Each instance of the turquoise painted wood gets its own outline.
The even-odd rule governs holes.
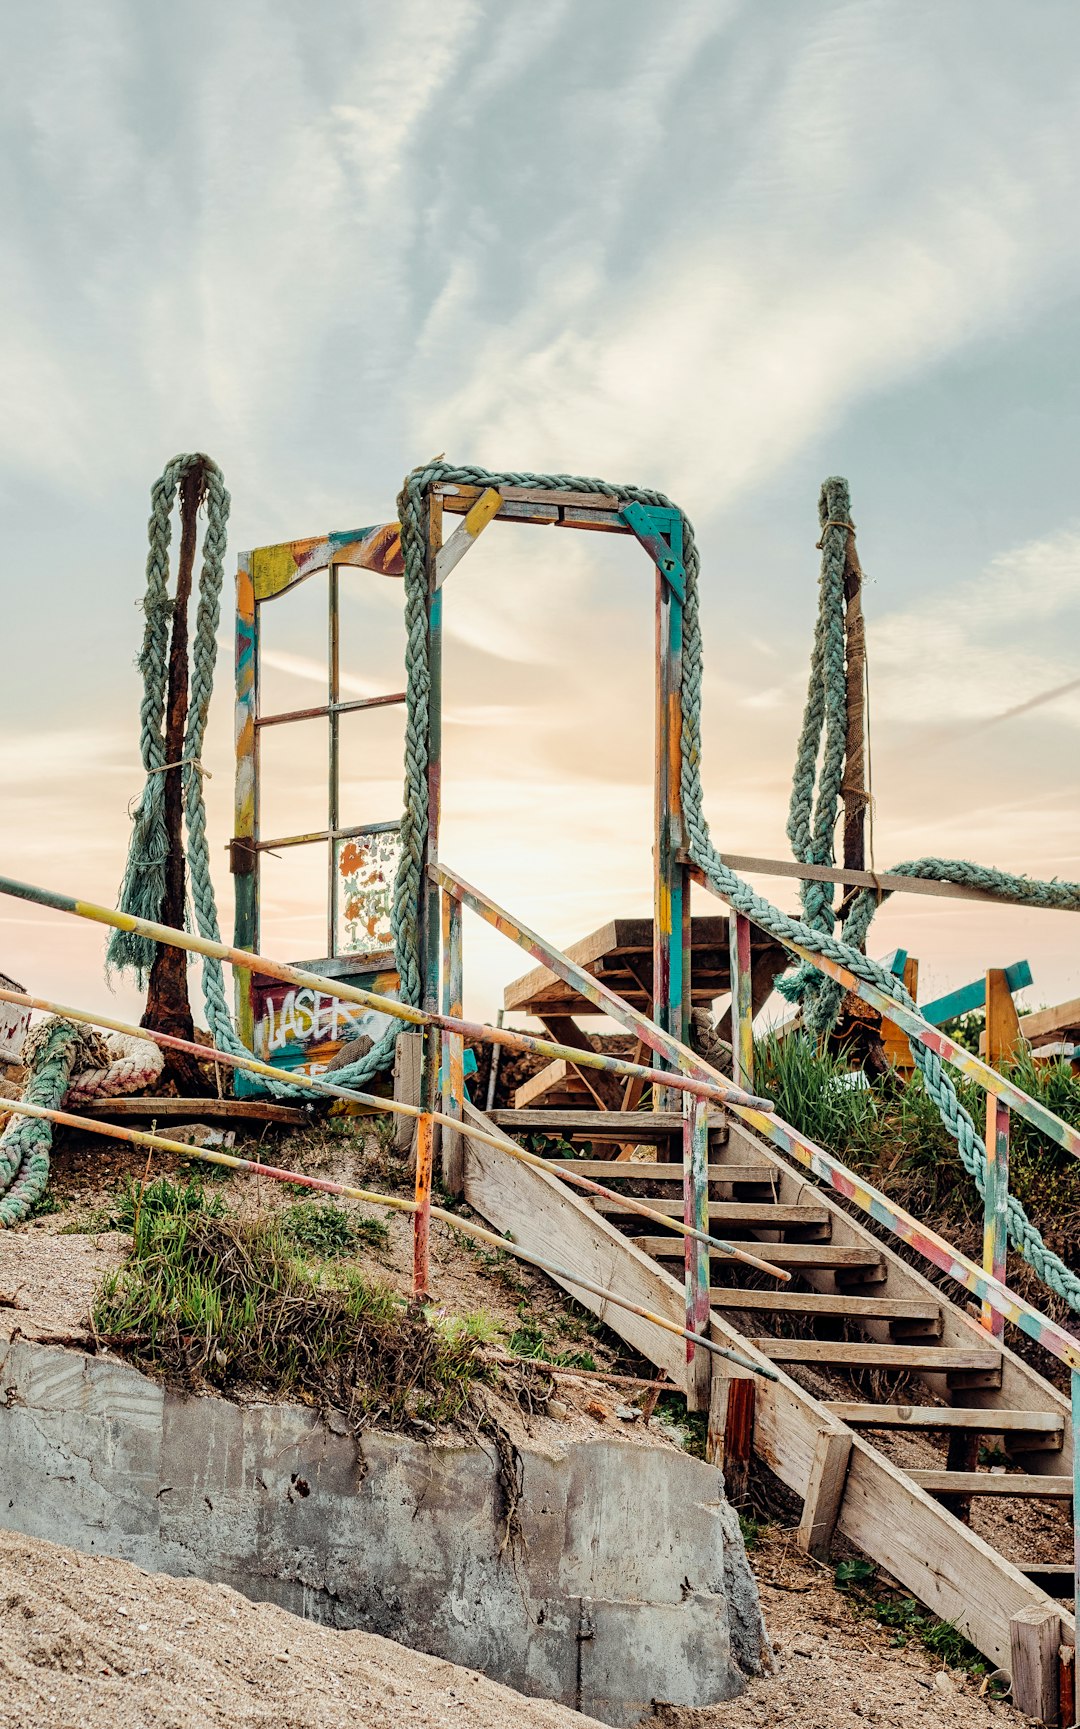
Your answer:
[[[938,1026],[960,1015],[984,1007],[986,999],[985,974],[977,980],[925,1005],[920,1005],[920,1014],[933,1025]],[[1032,975],[1029,963],[1025,960],[1013,964],[1004,970],[1006,982],[1010,992],[1014,993],[1032,984]],[[902,967],[897,975],[902,977]]]

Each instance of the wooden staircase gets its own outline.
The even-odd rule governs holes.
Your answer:
[[[751,1430],[754,1453],[805,1503],[798,1540],[821,1556],[839,1531],[943,1619],[953,1621],[990,1661],[1015,1673],[1025,1710],[1057,1720],[1039,1701],[1056,1691],[1057,1647],[1073,1643],[1071,1535],[1072,1445],[1069,1401],[979,1322],[975,1306],[953,1300],[783,1156],[737,1121],[712,1113],[709,1138],[709,1211],[713,1233],[754,1246],[793,1276],[782,1288],[723,1251],[710,1253],[712,1337],[776,1368],[777,1382],[741,1376],[721,1359],[713,1359],[709,1439],[716,1461],[738,1474],[740,1437]],[[682,1119],[679,1114],[570,1109],[494,1111],[488,1119],[466,1107],[466,1121],[552,1142],[549,1175],[466,1136],[465,1195],[478,1212],[521,1242],[680,1322],[684,1316],[683,1240],[610,1199],[586,1199],[559,1180],[566,1166],[682,1217]],[[576,1296],[694,1397],[695,1385],[679,1343],[634,1316],[576,1292]],[[631,1160],[590,1157],[591,1147],[632,1139],[639,1145]],[[1005,1498],[1043,1511],[1010,1525],[996,1512]],[[566,1159],[565,1145],[582,1146],[582,1158]]]

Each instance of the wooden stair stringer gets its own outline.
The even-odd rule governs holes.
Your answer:
[[[755,1453],[795,1493],[805,1498],[820,1437],[841,1428],[851,1439],[851,1457],[836,1527],[940,1618],[954,1622],[983,1655],[1005,1668],[1010,1662],[1009,1620],[1021,1610],[1051,1607],[1061,1613],[1063,1639],[1074,1641],[1074,1617],[857,1433],[849,1429],[784,1371],[770,1363],[777,1380],[756,1379]],[[465,1198],[497,1231],[510,1233],[515,1241],[682,1325],[685,1308],[683,1287],[552,1173],[521,1162],[464,1133]],[[556,1281],[682,1388],[686,1385],[685,1350],[679,1338],[564,1281]],[[765,1365],[768,1361],[747,1338],[714,1312],[710,1320],[713,1339]],[[498,1133],[481,1112],[465,1104],[465,1122]],[[720,1358],[715,1365],[723,1373],[728,1367]]]
[[[1050,1470],[1072,1477],[1071,1401],[998,1338],[994,1338],[967,1309],[898,1254],[888,1240],[871,1232],[859,1219],[839,1204],[829,1188],[809,1180],[806,1172],[733,1118],[725,1152],[741,1163],[751,1158],[770,1162],[779,1176],[777,1198],[788,1205],[801,1200],[827,1209],[830,1217],[830,1242],[839,1246],[872,1247],[881,1259],[886,1279],[873,1285],[873,1295],[897,1300],[934,1301],[940,1308],[942,1319],[941,1347],[991,1347],[999,1352],[1002,1372],[1000,1388],[977,1390],[961,1402],[995,1407],[1052,1411],[1064,1421],[1063,1445]],[[827,1294],[839,1288],[831,1271],[800,1267],[800,1275],[813,1289]],[[888,1323],[868,1319],[859,1324],[866,1337],[888,1341]],[[940,1392],[947,1392],[943,1376],[922,1376]],[[759,1243],[763,1255],[768,1256],[768,1243]]]

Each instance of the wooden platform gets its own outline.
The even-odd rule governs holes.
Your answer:
[[[653,923],[651,919],[614,919],[566,949],[567,956],[592,975],[602,980],[633,1006],[650,1013],[652,1005]],[[691,920],[691,998],[694,1005],[706,1007],[730,989],[727,916],[701,916]],[[600,1013],[546,967],[538,967],[507,985],[503,1004],[508,1011],[548,1017]],[[756,1007],[766,999],[774,976],[784,967],[787,951],[753,927],[752,932],[752,978]]]
[[[309,1125],[311,1118],[305,1109],[257,1099],[154,1097],[118,1097],[75,1107],[80,1116],[101,1121],[140,1124],[156,1120],[160,1124],[178,1125],[204,1122],[235,1123],[254,1122],[301,1128]]]

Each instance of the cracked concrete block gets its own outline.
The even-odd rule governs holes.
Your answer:
[[[697,1706],[733,1696],[760,1666],[765,1642],[755,1587],[719,1471],[670,1448],[649,1448],[605,1438],[521,1446],[518,1451],[520,1540],[508,1544],[496,1455],[490,1444],[372,1432],[356,1443],[306,1408],[187,1397],[161,1388],[124,1364],[16,1340],[5,1357],[0,1387],[0,1454],[3,1470],[0,1516],[14,1530],[128,1558],[148,1568],[221,1582],[331,1626],[361,1627],[482,1671],[528,1694],[562,1700],[614,1725],[635,1723],[656,1699]]]

